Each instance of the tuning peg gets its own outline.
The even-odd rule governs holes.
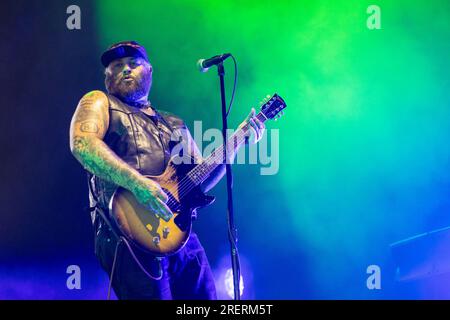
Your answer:
[[[268,98],[264,98],[260,103],[261,105],[265,104],[270,100]]]

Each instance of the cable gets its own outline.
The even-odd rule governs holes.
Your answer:
[[[231,97],[227,112],[226,113],[227,118],[231,110],[234,99],[237,83],[238,71],[237,64],[236,60],[232,54],[231,57],[233,59],[234,65],[234,83]]]
[[[115,270],[117,259],[119,249],[121,242],[125,243],[132,257],[140,269],[144,272],[146,276],[153,280],[157,280],[155,281],[161,280],[163,276],[163,272],[161,264],[161,258],[157,257],[155,257],[158,262],[159,270],[159,275],[156,277],[152,276],[149,272],[147,272],[134,253],[134,252],[131,247],[126,238],[122,236],[120,236],[116,244],[111,273],[109,283],[107,296],[107,300],[110,300],[111,289]]]
[[[154,280],[161,280],[163,276],[163,272],[161,264],[161,259],[163,258],[157,257],[154,258],[158,261],[159,269],[159,275],[156,277],[152,276],[149,272],[147,272],[134,253],[127,239],[122,236],[123,242],[125,243],[129,250],[133,258],[141,270],[150,278]]]
[[[232,250],[234,253],[235,261],[236,265],[235,266],[234,271],[236,271],[237,283],[238,288],[237,289],[238,294],[238,298],[234,297],[235,300],[240,300],[240,265],[239,252],[236,244],[237,240],[235,236],[236,236],[237,230],[234,226],[231,225],[230,217],[231,216],[227,215],[228,233],[229,239],[232,244]],[[233,59],[235,72],[234,73],[234,81],[232,93],[229,105],[226,114],[227,119],[231,110],[234,99],[237,84],[238,70],[237,66],[237,62],[233,55],[231,55],[232,59]],[[227,146],[228,141],[224,142],[225,149],[227,149],[226,144]],[[226,150],[224,150],[224,151],[226,155]],[[234,281],[233,286],[234,288]],[[236,290],[233,291],[236,292]],[[239,141],[239,136],[238,139]]]
[[[117,257],[118,249],[122,241],[122,237],[120,237],[116,244],[116,245],[113,262],[112,267],[109,284],[108,288],[107,299],[108,300],[110,300],[110,298],[112,283],[115,269],[116,261]]]

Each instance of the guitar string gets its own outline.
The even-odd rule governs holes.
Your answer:
[[[220,155],[220,156],[221,161],[224,157],[222,153],[223,149],[224,149],[224,145],[221,145],[220,147],[213,151],[214,155],[213,157],[209,157],[203,162],[198,165],[187,174],[186,177],[191,178],[191,174],[196,174],[200,175],[200,178],[203,178],[205,171],[201,168],[203,163],[204,164],[210,165],[212,164],[207,162],[214,157],[218,155]],[[242,128],[227,139],[227,145],[230,145],[230,141],[233,140],[237,141],[239,139],[243,137],[245,137],[245,135],[250,126],[249,122],[242,127]],[[262,113],[257,115],[258,120],[262,121],[262,122],[266,121],[262,118],[260,120],[260,115],[263,115],[264,118],[267,119]],[[222,164],[224,163],[219,160],[214,160],[213,164]],[[210,171],[207,176],[211,173]],[[243,135],[244,136],[239,136],[239,135]],[[196,182],[195,179],[194,182]]]
[[[194,169],[188,174],[190,174],[184,182],[180,183],[179,193],[183,196],[187,194],[193,188],[197,186],[207,179],[210,174],[220,165],[223,164],[224,152],[222,152],[224,148],[218,148],[215,152],[213,157],[209,158],[200,164]],[[233,139],[232,143],[233,142],[237,142],[237,145],[244,141],[242,137],[234,136],[229,140]],[[200,166],[209,168],[203,172],[202,169],[196,169]],[[222,157],[218,157],[219,154]]]
[[[203,162],[199,164],[187,174],[180,181],[178,185],[178,193],[180,199],[195,187],[200,184],[207,179],[210,174],[215,170],[218,165],[224,164],[223,159],[225,155],[223,151],[225,145],[221,145],[220,147],[213,151],[214,155],[209,157]],[[228,137],[227,143],[228,147],[230,144],[230,140],[238,145],[245,140],[245,135],[250,125],[251,124],[247,123],[237,132],[229,138]],[[268,118],[261,112],[256,116],[260,121],[264,122]],[[169,198],[168,205],[173,205],[177,204],[173,200]],[[204,171],[199,167],[203,166],[213,166]],[[168,191],[173,194],[174,190],[166,189]],[[220,155],[221,160],[217,159],[217,155]],[[210,171],[208,174],[204,174],[208,171]],[[210,160],[213,160],[212,164]]]
[[[186,195],[190,191],[206,179],[208,175],[201,171],[199,172],[198,166],[208,167],[207,171],[212,172],[218,165],[223,163],[217,163],[218,160],[216,160],[218,154],[222,154],[222,159],[223,157],[222,147],[220,147],[214,151],[214,155],[211,157],[209,157],[203,162],[189,172],[179,183],[175,188],[178,188],[178,195],[180,199]],[[174,200],[170,199],[169,198],[168,205],[175,205]],[[173,194],[175,190],[165,189],[172,194]]]
[[[200,167],[217,164],[215,159],[220,155],[222,155],[221,158],[223,158],[222,152],[224,148],[224,145],[221,146],[214,150],[212,154],[204,161],[200,163],[194,168],[186,174],[178,184],[179,192],[183,189],[183,186],[187,183],[192,182],[196,185],[198,181],[197,178],[200,177],[201,179],[206,171]],[[228,138],[228,141],[235,139],[244,132],[240,130],[240,131]]]

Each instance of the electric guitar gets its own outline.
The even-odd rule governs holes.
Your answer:
[[[110,215],[125,238],[139,248],[156,256],[169,256],[179,251],[186,243],[189,238],[193,219],[196,215],[196,210],[214,202],[215,197],[204,194],[199,187],[219,165],[224,163],[224,144],[214,150],[211,155],[198,164],[174,164],[179,162],[172,156],[164,172],[158,176],[146,176],[157,182],[168,196],[168,200],[166,204],[173,214],[169,221],[165,221],[146,207],[138,202],[133,193],[124,188],[120,187],[114,193],[109,204]],[[262,122],[271,119],[276,119],[282,115],[282,110],[287,107],[284,101],[279,95],[275,94],[262,105],[260,112],[255,116]],[[247,123],[227,139],[227,146],[243,143],[251,124]]]

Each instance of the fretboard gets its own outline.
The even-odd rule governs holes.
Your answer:
[[[199,164],[187,174],[187,177],[193,182],[194,186],[198,186],[209,177],[212,172],[220,165],[227,163],[230,163],[230,161],[226,162],[225,156],[225,152],[224,143],[221,146],[217,148],[200,164]],[[235,132],[229,137],[227,137],[227,157],[233,153],[245,140],[247,133],[250,129],[250,124],[246,123],[245,125]],[[262,122],[265,122],[267,119],[263,113],[259,112],[255,117]]]

